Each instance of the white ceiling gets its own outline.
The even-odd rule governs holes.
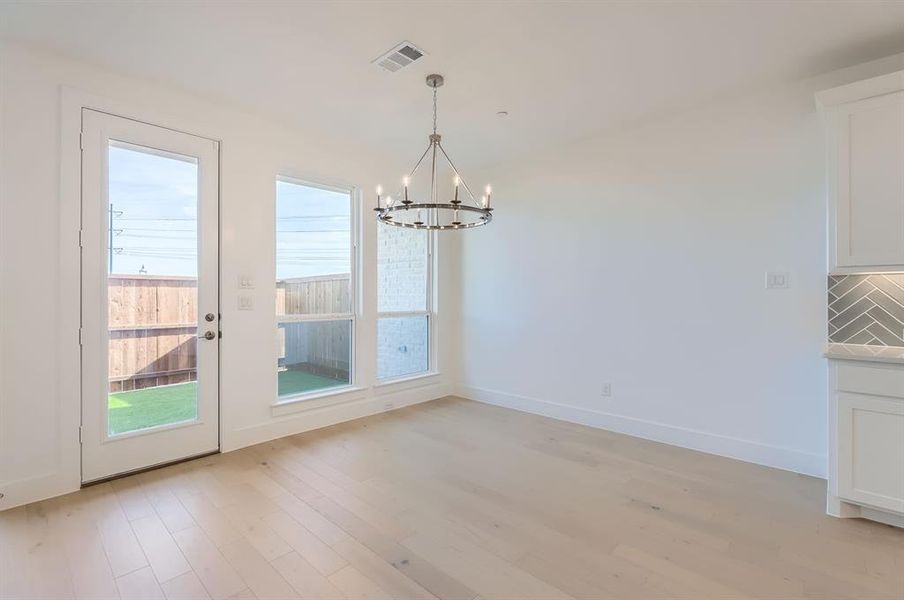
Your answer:
[[[462,168],[502,160],[508,152],[522,153],[694,105],[720,95],[810,75],[904,51],[904,2],[756,2],[741,2],[239,2],[136,2],[0,3],[0,36],[51,48],[139,76],[173,84],[208,97],[296,122],[302,129],[323,131],[414,160],[429,131],[430,93],[422,78],[433,71],[446,75],[446,86],[440,90],[440,129],[449,150]],[[385,73],[369,61],[404,39],[423,47],[428,56],[396,74]],[[496,118],[497,110],[508,110],[509,118]]]

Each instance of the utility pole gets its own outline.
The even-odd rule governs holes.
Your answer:
[[[109,206],[108,225],[108,238],[109,250],[108,265],[109,273],[112,274],[114,265],[113,260],[114,255],[117,250],[122,251],[122,248],[115,248],[113,245],[113,239],[115,235],[119,235],[124,230],[120,229],[114,229],[114,219],[123,215],[123,211],[115,211],[112,202]]]
[[[114,211],[112,202],[109,206],[108,232],[109,242],[108,250],[109,256],[108,273],[113,274],[113,253],[114,255],[113,240],[114,232],[113,225]]]

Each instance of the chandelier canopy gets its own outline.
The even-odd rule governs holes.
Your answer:
[[[383,196],[382,186],[377,186],[375,210],[378,222],[394,226],[430,230],[453,230],[477,227],[487,224],[492,220],[491,187],[487,184],[484,195],[477,199],[454,165],[441,143],[442,137],[437,131],[437,89],[445,83],[442,75],[432,74],[426,77],[426,84],[433,89],[433,132],[428,136],[429,144],[411,171],[403,178],[396,196],[389,195]],[[446,192],[440,191],[439,180],[444,178],[444,170],[452,177]],[[427,168],[421,168],[429,156],[429,174]],[[415,179],[420,170],[422,177]]]

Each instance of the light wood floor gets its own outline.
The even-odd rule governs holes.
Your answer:
[[[904,598],[904,531],[867,521],[831,519],[823,514],[824,481],[457,399],[450,398],[86,488],[77,493],[0,513],[0,595],[4,598],[307,598],[601,599],[668,598]]]

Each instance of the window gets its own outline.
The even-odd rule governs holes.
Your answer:
[[[198,363],[198,331],[199,219],[199,162],[196,158],[111,140],[108,146],[108,176],[107,237],[108,369],[109,386],[107,432],[110,436],[155,427],[196,420],[199,412]]]
[[[431,367],[432,292],[431,235],[427,231],[396,227],[378,224],[378,308],[377,341],[377,377],[382,380],[404,377],[427,372]]]
[[[281,177],[276,182],[276,269],[277,367],[278,398],[281,400],[350,385],[353,380],[353,357],[355,314],[355,272],[353,192],[305,183]]]

